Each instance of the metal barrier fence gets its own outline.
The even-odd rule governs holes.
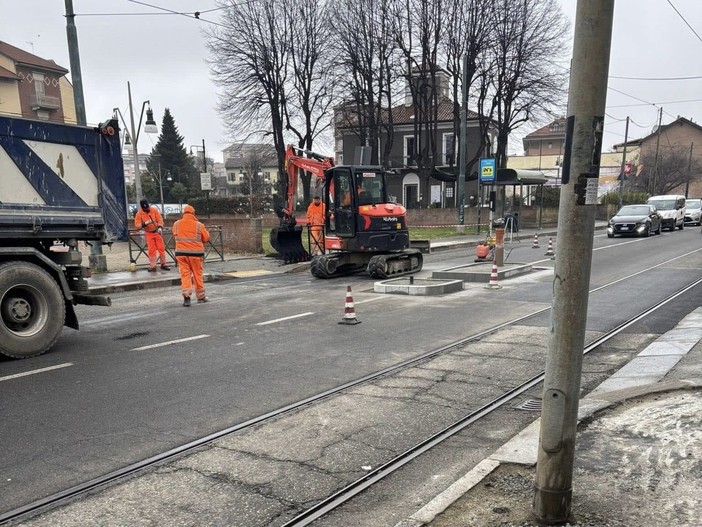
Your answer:
[[[207,229],[210,234],[210,240],[205,245],[205,261],[224,261],[224,254],[222,230],[222,226],[207,226]],[[129,230],[128,243],[130,263],[136,263],[142,254],[148,261],[148,251],[143,230]],[[171,228],[163,228],[163,235],[166,252],[172,259],[174,263],[176,262],[175,251],[175,242]]]

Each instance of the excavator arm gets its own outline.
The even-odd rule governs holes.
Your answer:
[[[333,159],[310,151],[297,148],[292,145],[288,145],[285,154],[285,169],[287,177],[286,204],[283,209],[284,221],[294,218],[295,202],[295,197],[298,184],[298,171],[303,170],[312,174],[320,180],[324,180],[325,171],[334,166]],[[303,153],[310,157],[302,157]]]
[[[299,170],[303,170],[313,174],[315,178],[324,181],[325,171],[334,166],[333,159],[313,152],[301,149],[288,144],[285,154],[285,169],[287,180],[285,205],[280,213],[280,226],[272,230],[270,236],[271,245],[282,257],[287,262],[294,262],[307,260],[309,256],[302,243],[302,229],[298,226],[295,217],[296,193],[299,177]],[[307,154],[308,158],[302,155]]]

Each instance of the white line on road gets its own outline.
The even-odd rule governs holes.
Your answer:
[[[53,366],[39,369],[11,375],[2,377],[0,377],[0,382],[40,373],[72,366],[75,364],[71,363],[64,363],[57,365]]]
[[[155,344],[134,348],[129,351],[139,351],[151,349],[170,345],[185,342],[206,338],[211,335],[203,334],[201,335],[173,340]]]
[[[287,317],[280,318],[263,322],[258,323],[255,325],[260,326],[267,325],[283,321],[299,318],[315,314],[312,312],[306,312],[304,313]]]

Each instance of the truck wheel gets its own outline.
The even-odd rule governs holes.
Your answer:
[[[50,349],[58,338],[63,328],[65,317],[65,308],[64,299],[57,283],[45,270],[31,263],[14,261],[0,265],[0,354],[15,358],[26,358],[39,355]]]

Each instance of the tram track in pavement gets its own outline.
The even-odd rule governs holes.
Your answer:
[[[218,439],[234,434],[334,396],[352,388],[412,367],[455,349],[480,340],[488,335],[510,326],[514,326],[548,311],[551,307],[544,307],[527,314],[494,326],[413,358],[284,407],[190,442],[158,455],[148,458],[7,512],[0,514],[0,524],[29,517],[134,475],[182,456]],[[493,412],[543,381],[543,371],[504,393],[425,440],[383,464],[324,500],[307,509],[285,524],[289,527],[306,525],[332,511],[358,494],[432,448]],[[635,323],[701,283],[702,278],[682,288],[607,332],[587,346],[585,353],[590,352]]]

